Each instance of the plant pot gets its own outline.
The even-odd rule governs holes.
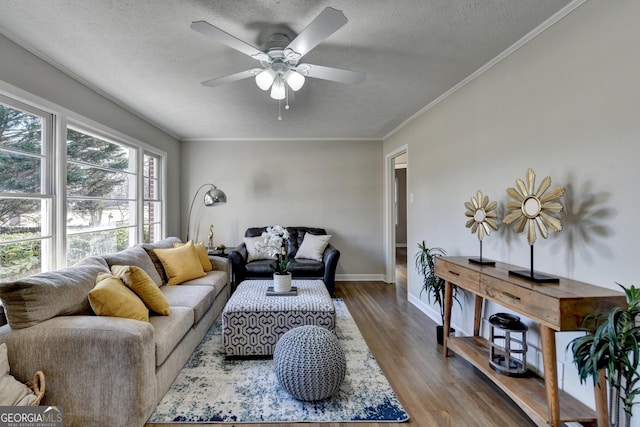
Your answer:
[[[291,273],[282,274],[274,273],[273,277],[274,287],[274,292],[289,292],[291,289],[291,279],[292,281]]]
[[[444,327],[442,325],[438,325],[437,327],[436,325],[436,334],[437,342],[439,345],[443,345],[444,341],[444,336],[443,331]],[[450,327],[449,332],[449,336],[455,333],[455,329]]]

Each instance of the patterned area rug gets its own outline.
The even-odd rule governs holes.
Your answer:
[[[360,421],[391,422],[405,421],[409,418],[371,353],[343,301],[335,298],[336,314],[336,334],[347,358],[347,373],[339,392],[327,400],[312,403],[298,401],[281,388],[273,371],[273,359],[226,359],[222,350],[220,322],[216,321],[203,341],[192,355],[172,386],[148,421],[152,423],[202,423],[211,422],[234,423],[267,422],[337,422]]]

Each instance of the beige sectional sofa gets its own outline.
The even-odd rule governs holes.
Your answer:
[[[154,255],[154,248],[169,248],[180,239],[169,238],[152,245],[138,245],[114,254],[87,258],[68,268],[39,274],[14,282],[0,284],[0,297],[5,307],[8,324],[0,327],[0,343],[7,342],[11,372],[19,380],[28,381],[35,371],[42,370],[46,376],[46,396],[41,404],[63,406],[65,426],[142,426],[151,414],[225,305],[230,293],[228,260],[210,256],[213,267],[205,276],[176,286],[166,286],[167,278],[161,262]],[[88,300],[88,293],[95,285],[97,274],[109,271],[111,265],[135,265],[146,271],[157,285],[169,304],[171,313],[167,316],[151,315],[148,322],[123,318],[94,315]]]

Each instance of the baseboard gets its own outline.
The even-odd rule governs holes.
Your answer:
[[[417,308],[439,325],[441,324],[441,319],[440,312],[413,295],[409,294],[408,297],[408,301]],[[457,323],[452,322],[450,326],[456,330],[456,336],[469,336],[468,332],[464,331]]]
[[[338,281],[384,281],[384,274],[336,274],[335,278]]]

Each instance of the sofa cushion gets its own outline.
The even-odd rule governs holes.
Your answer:
[[[186,307],[178,307],[172,306],[171,313],[169,316],[157,316],[151,317],[150,322],[154,329],[154,333],[156,354],[156,367],[161,365],[167,358],[178,344],[182,340],[194,323],[194,318],[193,309]]]
[[[113,265],[111,268],[112,273],[123,281],[123,283],[137,295],[149,309],[159,314],[166,315],[170,313],[169,305],[166,299],[158,287],[144,270],[136,266],[129,266]]]
[[[306,232],[304,238],[295,256],[296,259],[309,259],[317,261],[323,261],[323,254],[332,236],[330,235],[314,235]]]
[[[141,246],[133,246],[117,253],[105,255],[103,256],[109,267],[116,265],[133,265],[141,268],[149,275],[156,285],[160,286],[163,284],[162,280],[148,254]]]
[[[155,249],[154,251],[162,263],[165,271],[168,277],[168,285],[177,285],[185,281],[205,276],[205,274],[192,241],[183,246],[169,249]]]
[[[91,306],[94,312],[100,316],[106,316],[126,318],[149,322],[149,311],[140,298],[131,290],[117,277],[109,273],[99,273],[96,282],[96,286],[89,292],[88,297]]]
[[[324,273],[325,266],[323,262],[313,260],[305,259],[294,259],[290,261],[290,270],[294,276],[301,277],[323,277]]]
[[[207,249],[202,241],[198,243],[193,243],[194,248],[195,248],[200,262],[205,273],[206,272],[211,271],[213,268],[208,256]],[[174,248],[183,246],[186,244],[181,242],[176,242],[172,244]]]
[[[160,288],[170,305],[173,313],[176,307],[186,307],[193,310],[193,316],[192,323],[196,323],[200,321],[205,314],[213,304],[217,294],[216,288],[212,286],[190,285],[183,285],[176,287],[171,286]]]
[[[0,284],[0,298],[4,304],[8,321],[13,329],[26,328],[60,315],[92,314],[92,310],[87,297],[88,293],[95,285],[98,273],[103,272],[110,273],[109,269],[99,264],[89,264],[85,265],[78,265],[54,271],[40,273],[12,282]]]
[[[215,296],[217,296],[225,287],[228,283],[229,279],[228,273],[225,271],[221,271],[213,270],[206,273],[206,276],[184,282],[181,286],[187,285],[204,286],[209,286],[215,288]]]

